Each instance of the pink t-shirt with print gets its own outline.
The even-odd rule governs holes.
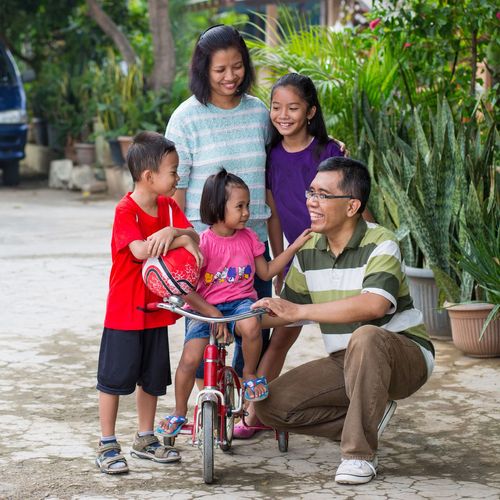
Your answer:
[[[209,303],[213,305],[248,298],[256,299],[257,295],[254,288],[255,262],[256,257],[263,255],[265,248],[264,244],[260,242],[255,232],[250,229],[246,228],[241,230],[237,230],[234,235],[227,237],[218,236],[210,229],[205,230],[200,236],[200,248],[204,257],[204,263],[201,269],[200,280],[197,287],[197,292]]]

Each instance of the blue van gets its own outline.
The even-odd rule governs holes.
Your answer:
[[[9,50],[0,42],[0,167],[3,171],[3,183],[10,186],[17,185],[19,181],[19,162],[25,155],[24,151],[27,137],[27,127],[26,98],[20,73]]]

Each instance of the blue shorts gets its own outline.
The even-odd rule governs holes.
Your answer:
[[[185,343],[193,339],[200,338],[210,338],[210,324],[205,322],[186,318],[185,327]],[[255,301],[254,299],[246,298],[216,305],[215,307],[225,316],[229,316],[250,311],[252,305]],[[235,329],[235,321],[228,323],[228,329],[234,337]]]
[[[172,384],[169,353],[168,332],[166,327],[133,331],[129,330],[123,331],[105,328],[102,336],[98,364],[97,389],[103,393],[118,395],[127,395],[133,393],[137,385],[141,386],[144,391],[153,396],[161,396],[166,394],[166,387]]]

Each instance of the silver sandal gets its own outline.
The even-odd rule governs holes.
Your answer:
[[[128,473],[129,471],[128,465],[125,457],[121,453],[121,446],[116,442],[110,442],[112,443],[99,444],[98,449],[98,454],[96,458],[95,463],[102,473],[111,474],[109,475]],[[111,466],[116,463],[121,463],[125,464],[125,466],[112,468]],[[118,454],[111,456],[107,456],[105,455],[111,451],[116,451]]]

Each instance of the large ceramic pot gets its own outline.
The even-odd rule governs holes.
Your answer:
[[[460,304],[447,306],[447,310],[450,318],[452,335],[453,341],[456,347],[467,355],[473,357],[493,357],[500,356],[500,318],[490,322],[480,341],[479,338],[482,330],[484,322],[493,308],[493,304],[481,303],[471,303],[469,304]]]
[[[122,156],[125,160],[126,159],[127,153],[133,141],[133,137],[131,136],[118,136],[118,138],[117,139],[120,145]]]
[[[111,158],[113,165],[119,166],[123,166],[125,160],[122,154],[122,151],[120,143],[117,139],[109,139],[108,142],[110,150]]]
[[[96,160],[95,144],[91,143],[75,143],[74,145],[76,156],[76,160],[79,165],[88,165],[93,166]]]
[[[447,311],[439,308],[439,292],[437,288],[432,270],[406,266],[405,271],[408,279],[410,291],[415,307],[421,311],[424,319],[424,323],[429,334],[432,338],[446,340],[451,340],[451,330],[450,323]]]

